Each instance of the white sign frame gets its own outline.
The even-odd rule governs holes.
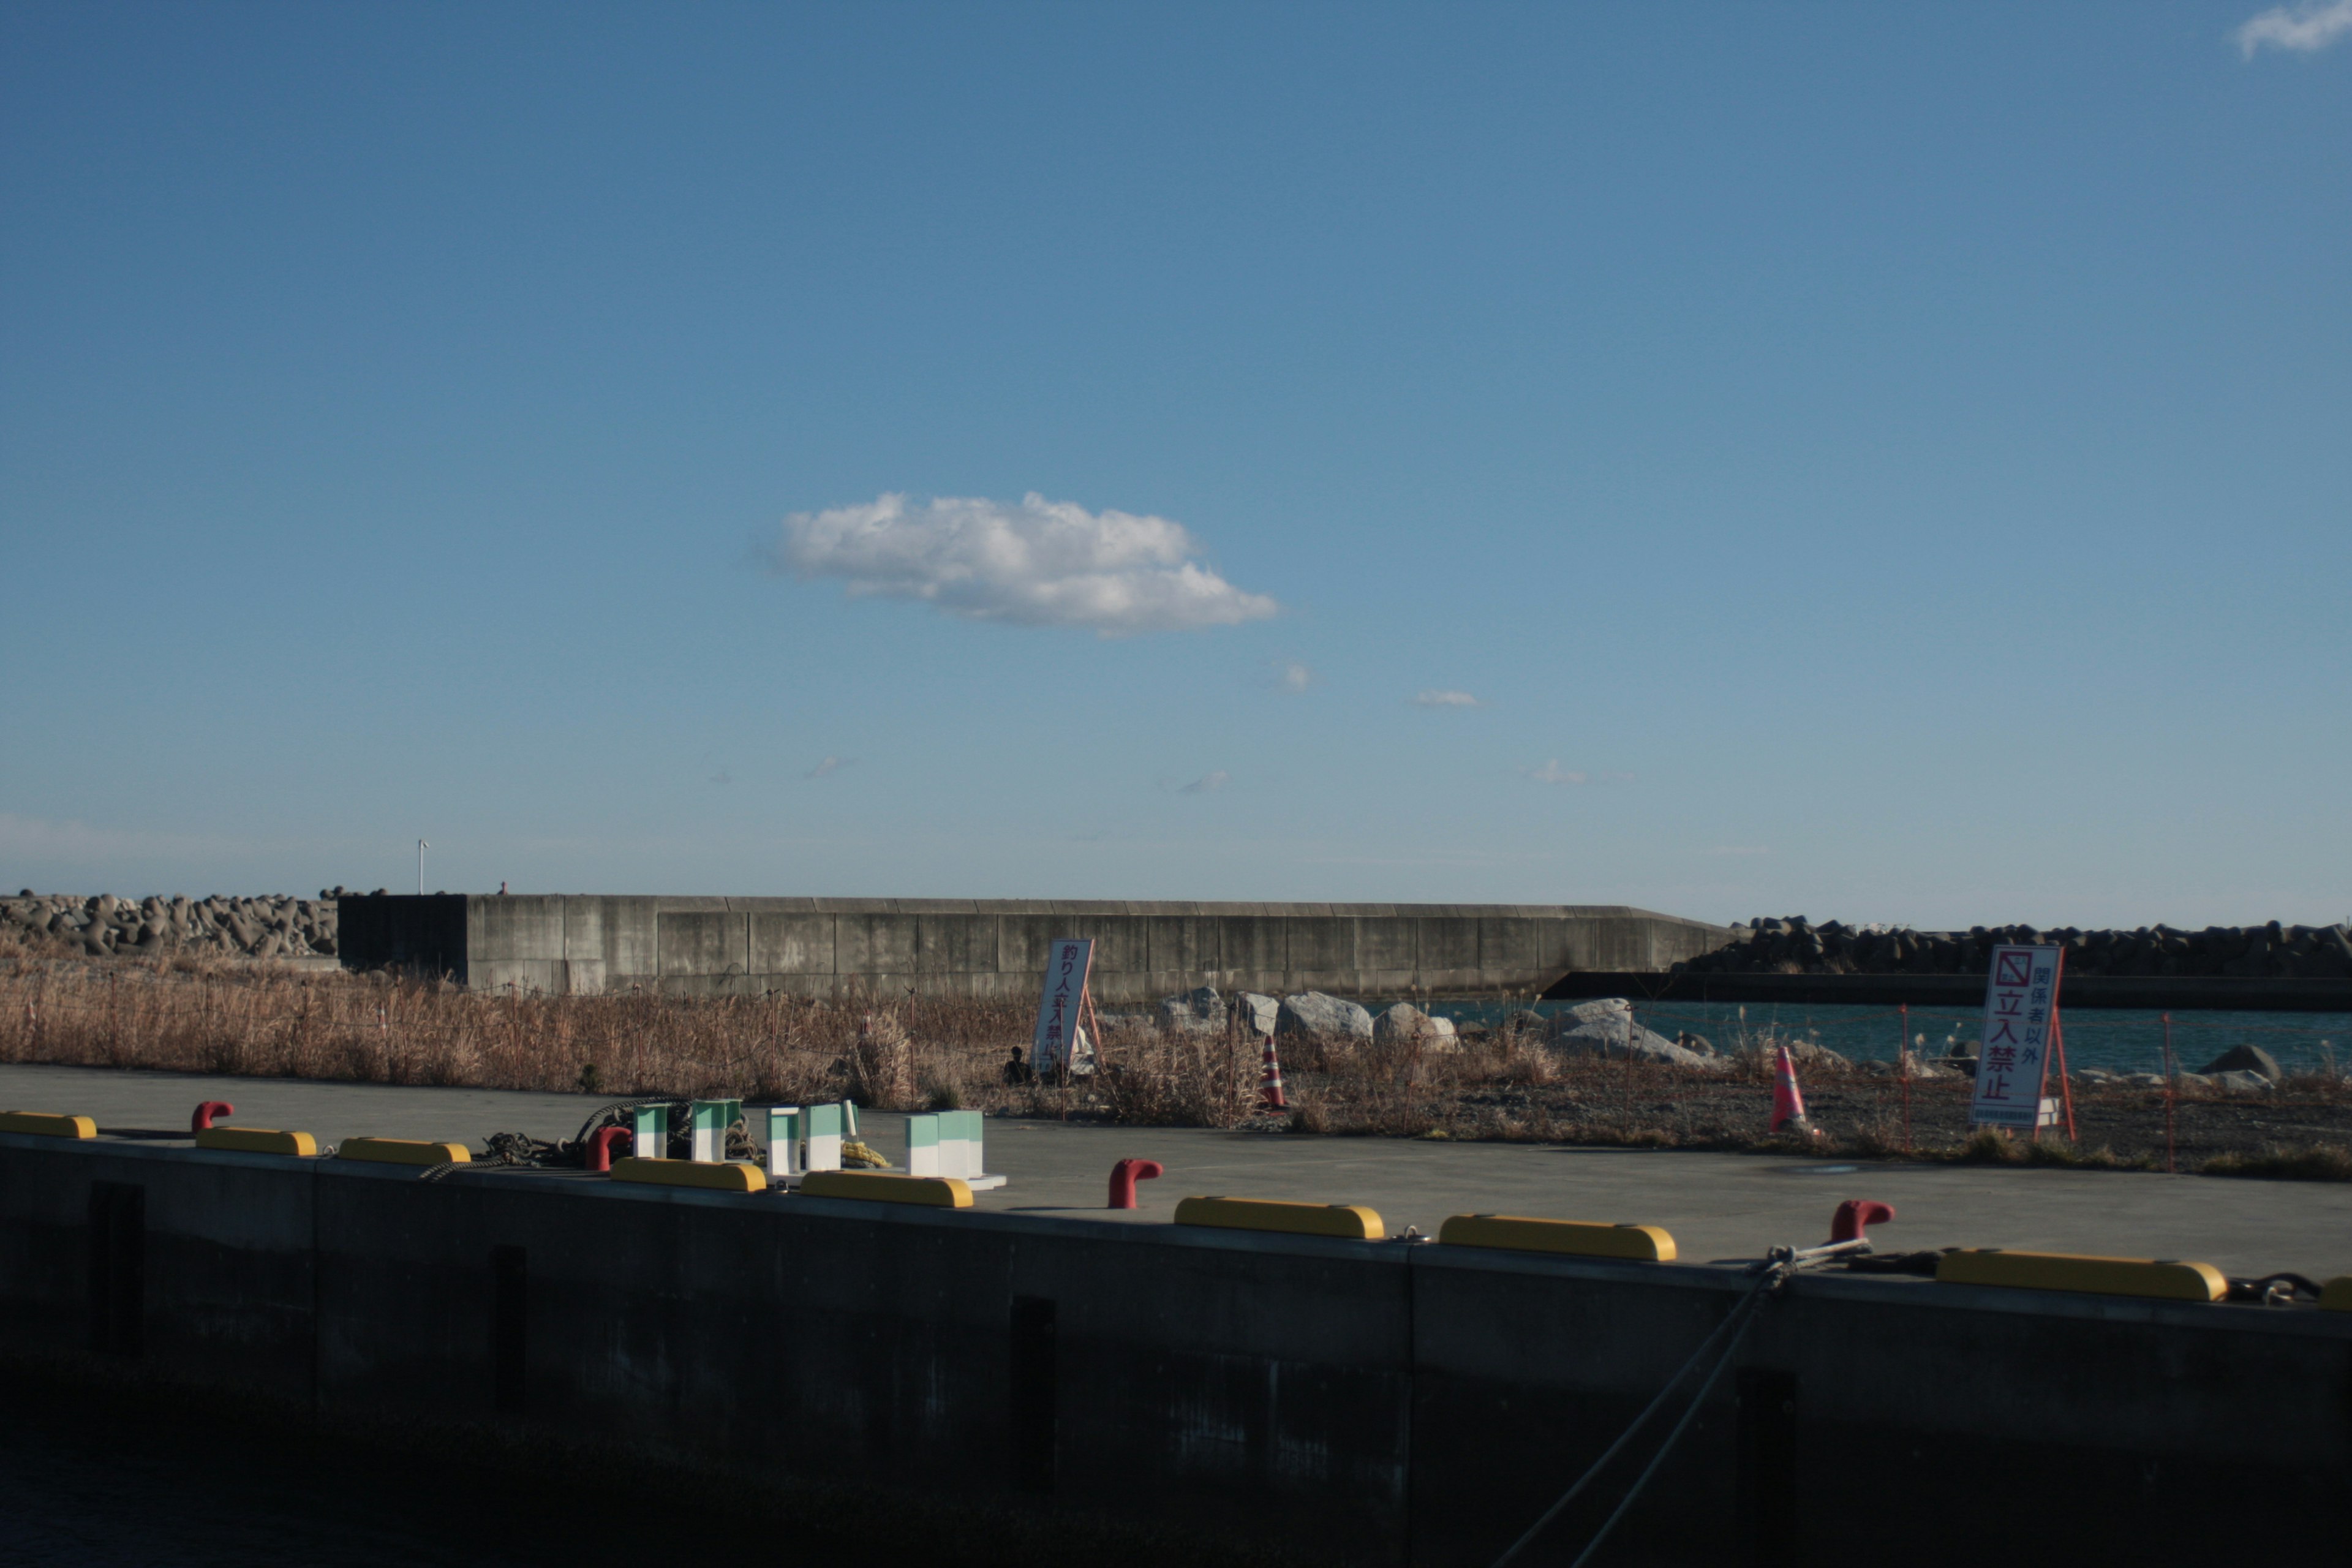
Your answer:
[[[2050,1052],[2057,1013],[2063,950],[2054,945],[2000,945],[1992,951],[1969,1124],[2035,1132],[2042,1124]]]
[[[1060,938],[1051,941],[1030,1058],[1034,1069],[1041,1079],[1052,1072],[1085,1073],[1092,1070],[1094,1049],[1082,1026],[1095,939]]]

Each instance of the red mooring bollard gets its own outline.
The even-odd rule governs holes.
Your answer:
[[[212,1129],[215,1117],[226,1117],[234,1114],[234,1106],[227,1102],[208,1100],[200,1103],[194,1110],[191,1121],[191,1131],[198,1131]]]
[[[626,1127],[613,1126],[600,1129],[590,1137],[585,1152],[585,1169],[592,1173],[610,1173],[614,1146],[634,1137],[633,1130]]]
[[[1115,1209],[1132,1209],[1137,1207],[1136,1184],[1139,1180],[1156,1179],[1165,1173],[1160,1162],[1145,1159],[1128,1158],[1117,1162],[1110,1173],[1108,1207]]]
[[[1873,1224],[1890,1222],[1895,1219],[1895,1210],[1891,1205],[1873,1200],[1847,1200],[1841,1203],[1833,1215],[1831,1240],[1832,1244],[1866,1239],[1866,1227]]]

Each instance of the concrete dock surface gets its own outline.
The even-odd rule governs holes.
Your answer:
[[[1755,1258],[1772,1244],[1810,1245],[1826,1239],[1831,1213],[1843,1198],[1870,1198],[1894,1205],[1898,1219],[1872,1231],[1881,1252],[1969,1246],[2200,1260],[2237,1277],[2294,1271],[2319,1279],[2352,1272],[2352,1185],[2058,1169],[1893,1163],[1738,1154],[1307,1136],[989,1118],[985,1164],[1009,1183],[975,1197],[982,1209],[1164,1224],[1181,1196],[1212,1194],[1369,1205],[1395,1234],[1412,1225],[1431,1235],[1451,1213],[1486,1212],[1660,1225],[1674,1234],[1683,1262]],[[233,1125],[301,1129],[326,1143],[361,1135],[461,1141],[477,1149],[495,1131],[567,1140],[605,1100],[592,1096],[202,1076],[42,1066],[0,1066],[0,1108],[91,1115],[105,1137],[184,1138],[192,1109],[205,1099],[234,1103]],[[1105,1209],[1109,1167],[1129,1156],[1161,1161],[1167,1174],[1140,1185],[1137,1211]],[[903,1116],[861,1110],[864,1139],[894,1161],[903,1159]]]

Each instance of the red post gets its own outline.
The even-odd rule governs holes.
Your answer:
[[[1911,1076],[1908,1058],[1910,1033],[1907,1023],[1907,1002],[1898,1005],[1898,1067],[1902,1081],[1904,1149],[1907,1153],[1913,1150],[1911,1093]]]
[[[1871,1224],[1893,1222],[1897,1213],[1892,1205],[1878,1201],[1849,1199],[1841,1203],[1833,1214],[1831,1244],[1866,1239],[1866,1227]]]
[[[634,1137],[632,1130],[626,1127],[610,1126],[599,1130],[591,1136],[585,1152],[585,1169],[592,1173],[608,1173],[611,1168],[612,1153],[614,1146]]]
[[[1108,1207],[1115,1209],[1133,1209],[1137,1207],[1136,1184],[1139,1180],[1156,1179],[1165,1173],[1160,1162],[1128,1157],[1116,1163],[1110,1174]]]
[[[1629,999],[1627,1005],[1627,1030],[1625,1041],[1625,1071],[1623,1080],[1625,1125],[1628,1135],[1632,1133],[1634,1124],[1634,1075],[1633,1068],[1635,1031],[1638,1026],[1633,1005]]]
[[[2175,1109],[2177,1099],[2177,1078],[2171,1041],[2171,1020],[2168,1011],[2162,1015],[2166,1094],[2167,1172],[2177,1174],[2175,1131]]]
[[[2051,1018],[2051,1028],[2057,1066],[2061,1076],[2062,1094],[2065,1115],[2066,1134],[2070,1142],[2076,1139],[2076,1125],[2071,1090],[2071,1081],[2066,1064],[2059,1011],[2053,1003]]]
[[[191,1132],[212,1129],[215,1117],[226,1117],[234,1114],[234,1106],[227,1102],[207,1100],[199,1104],[192,1113]]]

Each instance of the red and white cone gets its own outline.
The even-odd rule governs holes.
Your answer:
[[[1787,1047],[1777,1047],[1773,1107],[1769,1130],[1775,1135],[1788,1130],[1802,1135],[1818,1135],[1807,1118],[1792,1060]]]
[[[1267,1035],[1265,1039],[1260,1092],[1263,1108],[1274,1110],[1286,1109],[1286,1101],[1273,1036]]]

